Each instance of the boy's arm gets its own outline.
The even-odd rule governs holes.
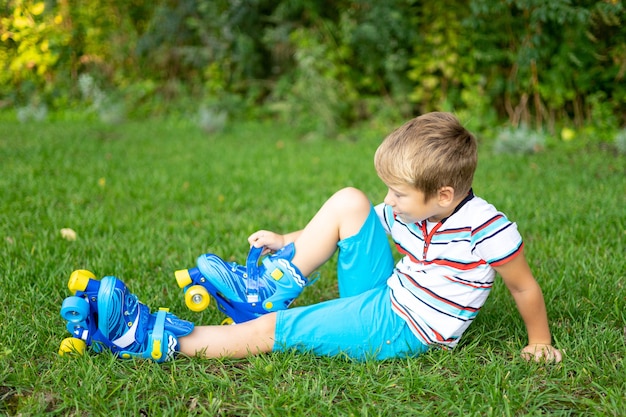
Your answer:
[[[562,357],[560,351],[551,345],[551,338],[544,299],[541,289],[532,274],[523,252],[509,262],[494,268],[502,278],[505,284],[511,293],[516,303],[519,312],[526,326],[528,335],[528,345],[522,351],[522,355],[526,360],[534,359],[535,361],[544,360],[560,362]]]

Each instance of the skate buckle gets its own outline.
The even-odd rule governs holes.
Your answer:
[[[273,270],[270,275],[273,279],[277,281],[281,279],[282,278],[284,274],[280,269],[277,268]]]

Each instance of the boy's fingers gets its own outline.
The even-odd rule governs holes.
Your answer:
[[[261,230],[256,232],[249,236],[248,241],[251,245],[256,247],[260,247],[264,246],[264,243],[263,238],[265,237],[266,231]]]

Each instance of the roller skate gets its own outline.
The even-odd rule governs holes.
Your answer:
[[[175,276],[179,287],[184,289],[186,306],[192,311],[199,312],[207,308],[211,301],[211,296],[215,298],[218,309],[228,316],[222,324],[230,324],[248,321],[270,312],[286,309],[310,282],[291,261],[295,253],[295,246],[291,243],[276,253],[265,257],[259,262],[262,252],[262,248],[251,247],[245,266],[226,262],[214,254],[204,254],[197,259],[197,267],[176,271]]]
[[[83,354],[88,345],[96,354],[107,348],[122,359],[136,358],[149,359],[159,362],[171,359],[178,349],[178,338],[189,334],[193,330],[194,324],[178,318],[164,309],[152,314],[147,306],[139,302],[136,296],[130,293],[124,283],[115,277],[108,276],[99,281],[88,271],[80,270],[73,273],[68,284],[74,295],[65,299],[61,309],[61,316],[68,321],[67,327],[73,337],[65,339],[61,344],[59,354],[74,352]]]

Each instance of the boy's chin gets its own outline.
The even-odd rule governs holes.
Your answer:
[[[406,224],[410,224],[419,222],[421,220],[410,218],[401,214],[396,214],[396,218],[400,219],[401,222]]]

